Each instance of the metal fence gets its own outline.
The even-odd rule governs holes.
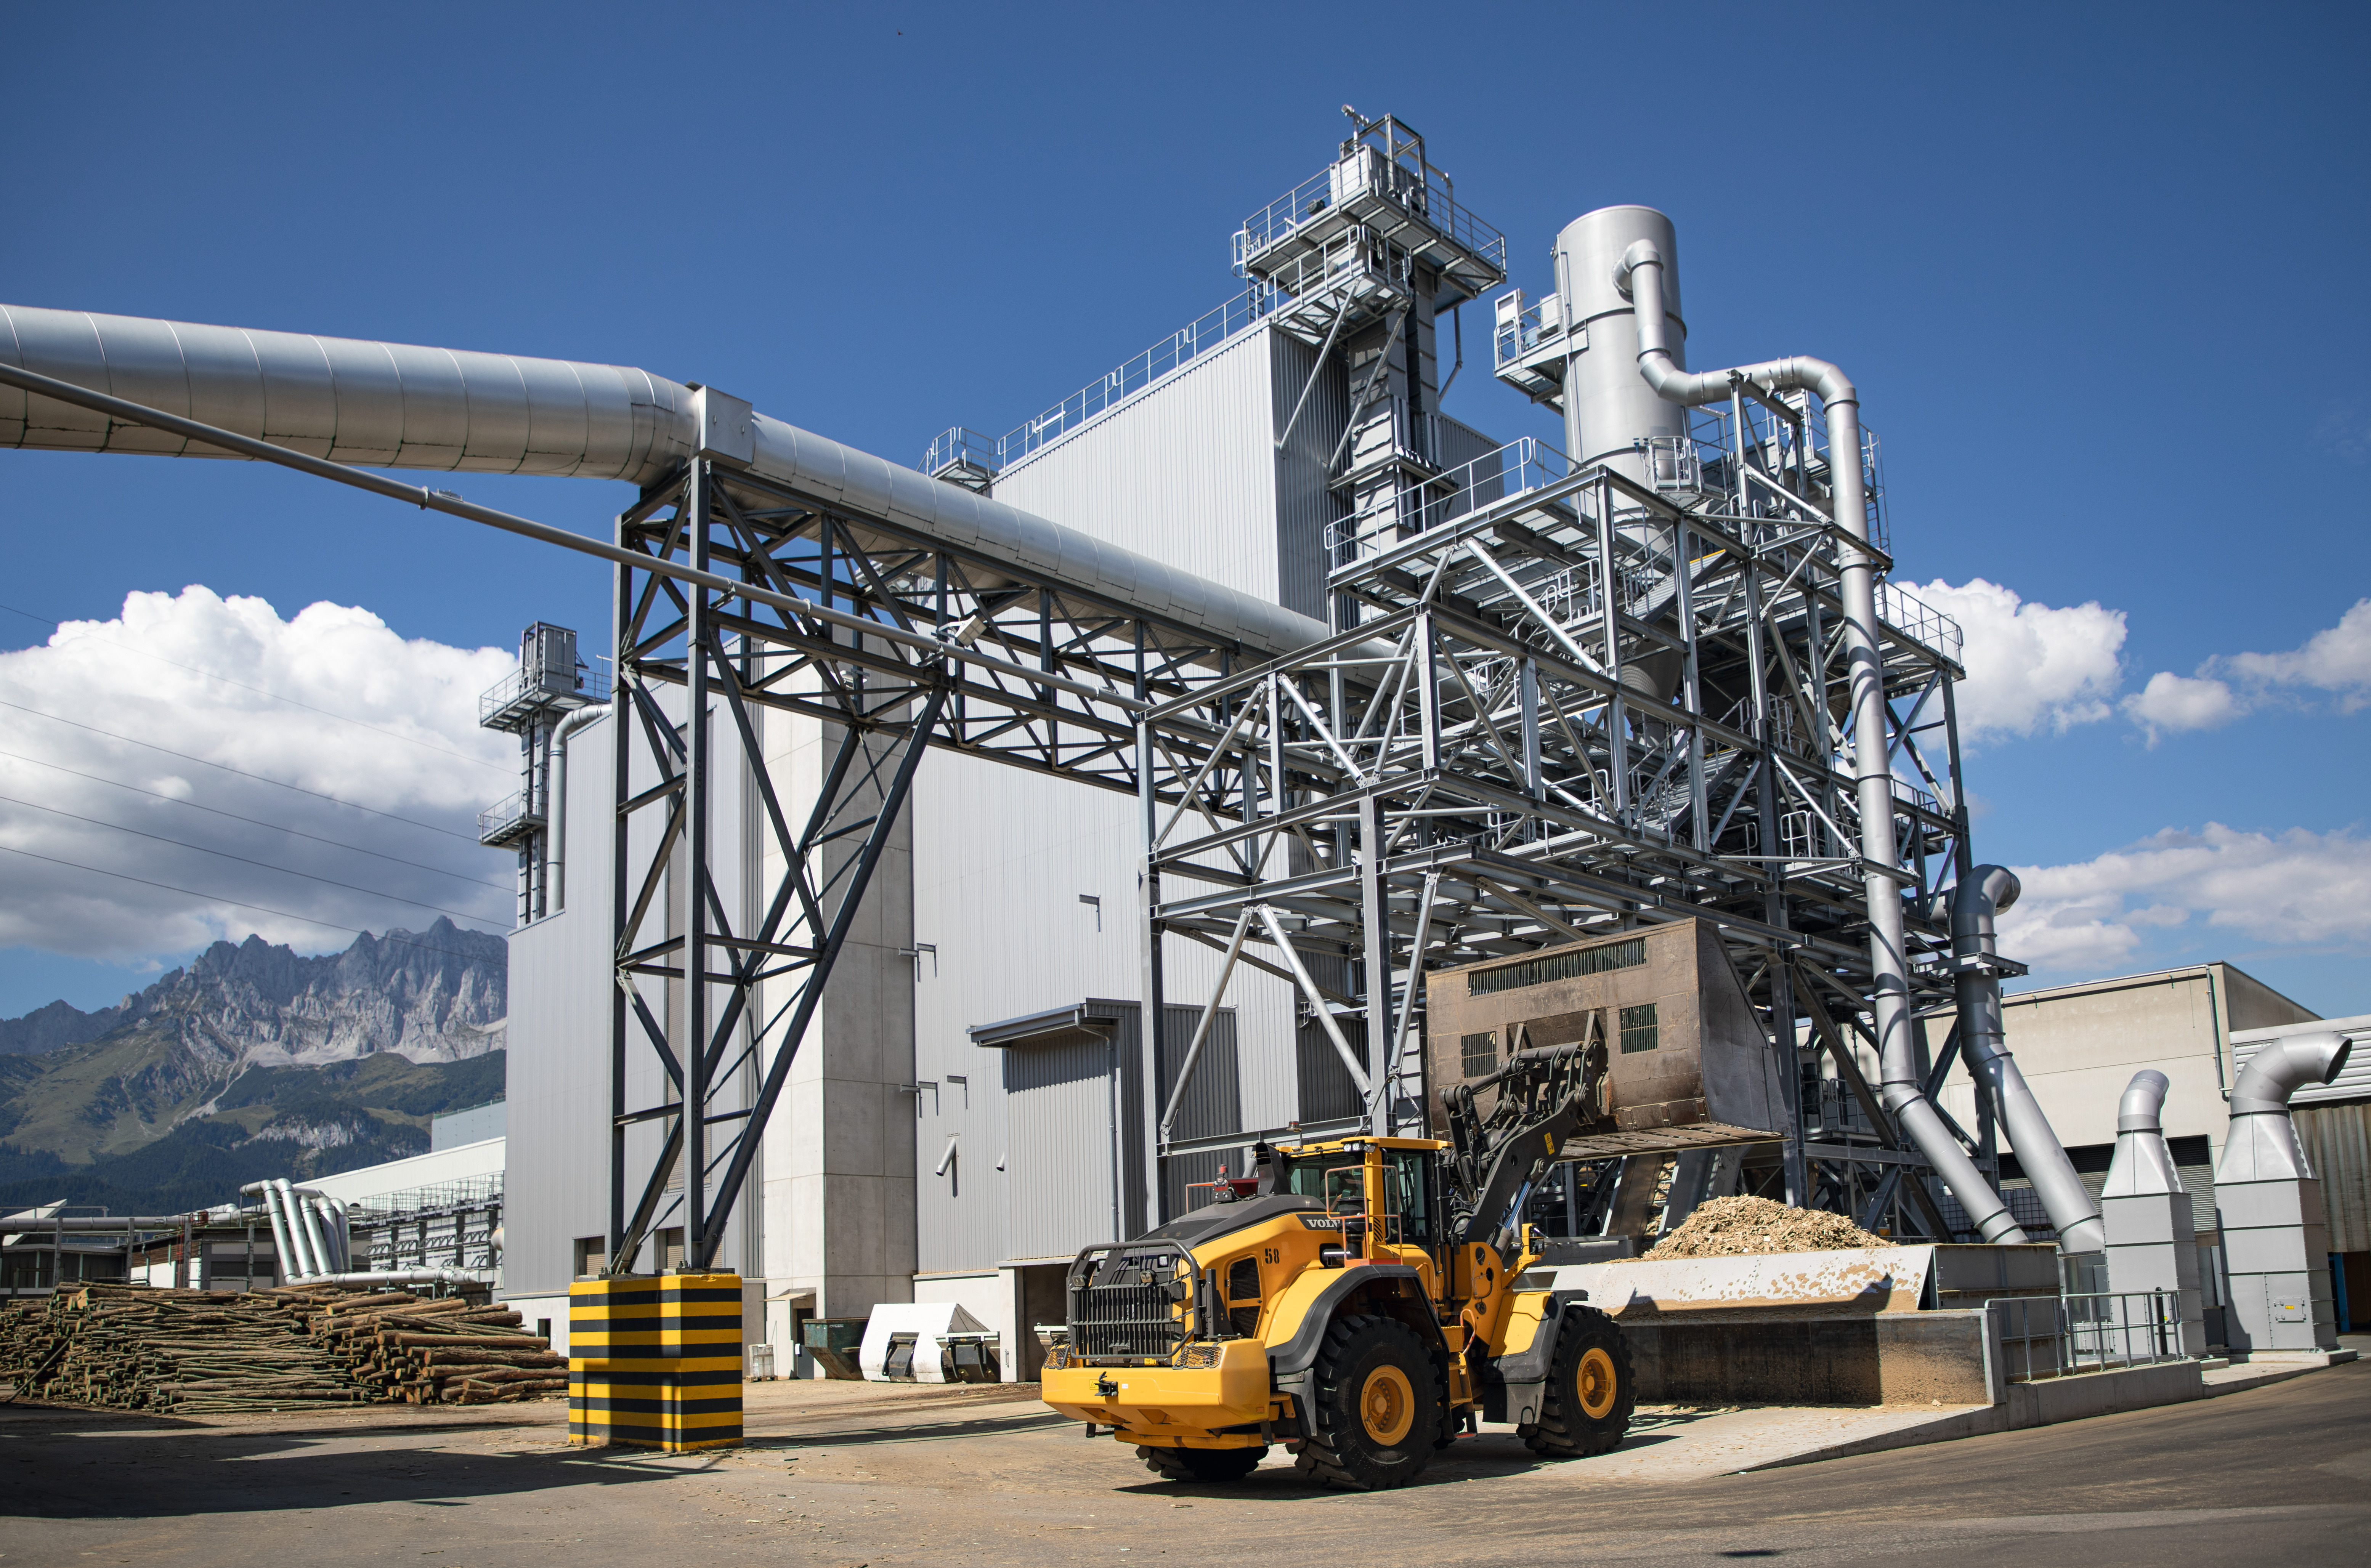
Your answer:
[[[1984,1305],[1998,1326],[2009,1381],[2025,1381],[2184,1359],[2181,1299],[2179,1291],[2081,1293],[1989,1298]]]

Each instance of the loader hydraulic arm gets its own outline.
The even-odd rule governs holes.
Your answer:
[[[1513,1257],[1524,1205],[1535,1186],[1569,1136],[1603,1118],[1607,1056],[1602,1042],[1518,1051],[1500,1070],[1472,1083],[1454,1086],[1444,1095],[1452,1142],[1451,1230],[1462,1243],[1490,1242],[1503,1257]],[[1496,1098],[1486,1114],[1477,1102],[1477,1094],[1496,1090]]]

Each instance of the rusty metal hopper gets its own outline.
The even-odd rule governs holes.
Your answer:
[[[1428,1066],[1435,1090],[1487,1076],[1517,1050],[1576,1043],[1603,1043],[1607,1065],[1606,1114],[1563,1148],[1572,1158],[1605,1157],[1764,1141],[1782,1136],[1785,1102],[1775,1053],[1748,1001],[1744,987],[1712,924],[1691,919],[1434,973],[1428,976]]]

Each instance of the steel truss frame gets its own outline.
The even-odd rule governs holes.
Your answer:
[[[1783,1144],[1788,1200],[1833,1207],[1901,1234],[1949,1235],[1924,1160],[1891,1124],[1856,1058],[1871,983],[1839,575],[1845,550],[1862,548],[1804,493],[1818,488],[1740,444],[1728,490],[1672,497],[1597,467],[1385,542],[1349,541],[1330,577],[1346,633],[1153,710],[1149,733],[1200,712],[1217,735],[1186,778],[1184,799],[1146,812],[1148,924],[1227,953],[1204,1012],[1214,1012],[1239,962],[1290,977],[1359,1088],[1371,1130],[1418,1133],[1429,1123],[1420,1028],[1420,972],[1653,922],[1700,917],[1716,922],[1787,1060],[1787,1082],[1825,1051],[1875,1133]],[[1897,820],[1915,1006],[1949,1000],[1948,929],[1926,907],[1943,871],[1970,864],[1952,696],[1956,654],[1891,623],[1879,628]],[[1146,964],[1152,1017],[1162,1000],[1157,937]],[[1199,1033],[1181,1055],[1173,1110],[1195,1063]],[[1377,1066],[1353,1040],[1389,1042]],[[1324,959],[1342,979],[1321,986],[1311,968]]]
[[[680,1225],[688,1267],[712,1265],[767,1124],[908,798],[923,749],[933,746],[1156,800],[1176,797],[1203,742],[1189,707],[1148,747],[1140,715],[1231,676],[1245,651],[1173,619],[949,544],[907,524],[858,512],[704,455],[618,518],[617,546],[653,565],[617,568],[612,928],[610,1268],[630,1270],[653,1231]],[[828,758],[811,799],[786,800],[765,765],[767,715],[820,722]],[[757,844],[727,847],[718,829],[720,781],[734,777],[754,798]],[[630,1103],[629,1086],[648,1078],[665,1085],[655,1104]],[[738,853],[740,870],[722,876],[722,857]]]

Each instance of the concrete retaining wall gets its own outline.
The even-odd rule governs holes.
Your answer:
[[[1860,1318],[1803,1320],[1669,1319],[1623,1323],[1641,1401],[1649,1403],[1833,1405],[1991,1405],[1999,1398],[1998,1356],[1987,1314],[1980,1310],[1873,1314]]]

